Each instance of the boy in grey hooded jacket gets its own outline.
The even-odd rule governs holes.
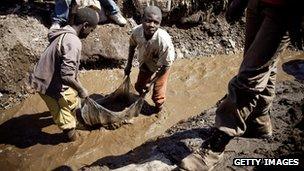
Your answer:
[[[54,121],[67,137],[71,141],[76,139],[75,129],[76,125],[76,120],[75,116],[76,112],[76,108],[79,104],[78,96],[81,98],[86,98],[88,94],[87,90],[82,86],[78,79],[78,71],[80,62],[82,45],[80,39],[81,38],[85,38],[95,28],[98,23],[98,14],[93,10],[89,8],[82,8],[77,11],[75,19],[75,24],[71,26],[68,25],[59,29],[51,29],[48,35],[50,43],[49,45],[43,53],[35,67],[34,72],[30,74],[29,82],[32,88],[37,91],[45,102],[51,113]]]

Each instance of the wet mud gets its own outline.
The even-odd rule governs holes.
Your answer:
[[[227,90],[227,84],[230,79],[237,71],[242,58],[240,54],[235,55],[227,55],[188,59],[180,59],[175,62],[170,74],[167,92],[167,101],[164,109],[161,113],[148,115],[143,114],[133,119],[132,123],[127,123],[114,130],[108,130],[103,128],[92,130],[78,130],[80,137],[76,142],[70,143],[64,141],[60,131],[54,124],[50,115],[44,103],[38,95],[33,95],[22,104],[10,110],[1,111],[0,126],[0,167],[4,170],[49,170],[64,166],[76,169],[89,165],[100,168],[104,165],[113,169],[122,167],[135,162],[135,158],[149,159],[149,155],[153,153],[149,149],[161,149],[162,154],[153,156],[167,159],[174,168],[174,162],[178,161],[178,155],[168,155],[173,152],[182,156],[190,152],[192,148],[199,145],[203,140],[192,141],[184,140],[193,146],[186,147],[181,141],[172,142],[168,137],[172,136],[179,140],[187,139],[183,136],[196,139],[203,133],[206,137],[210,134],[208,129],[188,127],[190,123],[195,124],[199,127],[206,127],[213,123],[213,114],[206,115],[208,120],[198,118],[204,118],[206,113],[210,113],[207,109],[214,110],[214,106],[225,94]],[[103,94],[108,94],[114,91],[121,83],[123,79],[123,69],[114,69],[112,70],[95,70],[81,71],[80,79],[90,93]],[[302,102],[298,99],[303,98],[303,87],[298,83],[286,83],[280,91],[281,95],[277,101],[281,103],[273,109],[285,112],[279,108],[290,105],[289,115],[279,118],[274,125],[276,130],[280,130],[281,123],[285,122],[289,125],[295,125],[300,119],[301,114],[299,107]],[[294,134],[287,134],[285,139],[279,137],[274,142],[270,147],[258,139],[254,145],[260,144],[259,149],[265,155],[269,153],[263,149],[280,150],[276,147],[283,146],[281,151],[287,152],[290,147],[296,147],[292,144],[299,141],[289,141],[288,137]],[[278,82],[295,79],[282,71],[282,64],[294,59],[303,59],[303,54],[295,52],[283,53],[279,67],[279,73]],[[163,139],[160,144],[150,141],[152,146],[140,146],[145,142],[161,135],[158,139]],[[138,69],[132,69],[131,80],[133,84],[136,80]],[[126,153],[137,148],[142,148],[143,153]],[[151,93],[145,98],[147,103],[152,105]],[[242,145],[248,145],[248,149],[254,149],[245,138]],[[236,151],[235,154],[242,155],[247,155],[246,148],[243,152]],[[185,120],[171,129],[164,134],[166,130],[181,121]],[[198,116],[187,121],[187,117]],[[180,148],[175,149],[175,144],[181,145]],[[293,119],[286,120],[291,114]],[[284,148],[285,140],[289,142]],[[187,123],[184,127],[180,127],[183,123]],[[180,134],[175,130],[183,130]],[[302,132],[294,132],[296,136]],[[283,97],[288,99],[280,102]],[[235,144],[237,148],[241,144]],[[114,161],[122,161],[118,164]],[[133,156],[132,160],[128,155]],[[293,108],[293,105],[299,106]]]
[[[289,81],[280,81],[277,85],[276,97],[274,101],[273,108],[270,113],[274,130],[274,136],[270,139],[260,139],[244,137],[234,138],[227,147],[222,162],[213,169],[217,171],[240,170],[284,170],[288,169],[295,170],[303,170],[304,166],[304,134],[303,123],[304,101],[304,85],[296,81],[291,80]],[[214,131],[211,127],[214,123],[216,106],[204,111],[200,114],[180,122],[169,129],[163,134],[155,139],[148,142],[125,154],[117,156],[109,156],[99,159],[91,165],[81,169],[87,171],[94,170],[114,170],[116,171],[149,170],[152,166],[153,170],[176,170],[180,161],[196,149],[201,147]],[[299,166],[238,166],[233,166],[233,158],[279,158],[300,159]]]

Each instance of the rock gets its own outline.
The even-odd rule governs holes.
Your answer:
[[[131,30],[131,28],[129,25],[124,27],[120,27],[116,25],[112,24],[107,24],[109,25],[101,25],[96,28],[86,39],[82,41],[83,45],[83,49],[82,54],[83,58],[81,59],[86,62],[95,61],[97,61],[103,58],[121,62],[126,61],[128,56],[129,38]]]

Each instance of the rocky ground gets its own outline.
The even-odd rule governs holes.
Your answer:
[[[12,106],[17,103],[26,96],[25,83],[28,71],[32,68],[34,64],[38,59],[39,56],[47,45],[48,44],[45,33],[47,32],[47,28],[42,25],[36,18],[25,16],[22,18],[16,15],[0,15],[0,61],[1,59],[0,68],[0,108],[7,108]]]
[[[218,165],[214,170],[263,170],[276,169],[285,170],[289,169],[298,170],[303,170],[304,166],[304,131],[303,127],[304,97],[304,85],[298,81],[287,81],[279,83],[276,87],[276,96],[271,113],[271,117],[274,131],[274,135],[272,139],[260,139],[240,137],[235,139],[229,144],[225,153],[223,162]],[[128,171],[135,170],[140,171],[147,170],[174,170],[178,168],[178,164],[183,158],[202,145],[205,140],[209,138],[212,132],[210,128],[214,123],[215,112],[216,106],[203,112],[199,115],[183,121],[166,131],[166,133],[154,140],[150,141],[128,153],[120,156],[111,156],[100,159],[91,165],[81,169],[84,170],[121,170]],[[234,158],[242,158],[295,158],[300,159],[300,166],[294,166],[266,167],[258,166],[251,166],[243,167],[233,166],[232,162]]]

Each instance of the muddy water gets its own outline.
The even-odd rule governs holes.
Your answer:
[[[54,125],[45,105],[38,95],[31,96],[21,105],[9,111],[2,111],[0,124],[0,166],[1,170],[48,170],[56,168],[60,166],[66,165],[75,169],[93,162],[103,157],[123,154],[140,145],[149,139],[161,134],[167,129],[179,121],[198,114],[202,111],[214,105],[217,101],[223,97],[227,89],[227,84],[231,77],[237,72],[241,59],[241,55],[228,55],[201,58],[187,59],[182,59],[175,62],[170,75],[167,94],[167,102],[164,111],[157,115],[148,116],[142,115],[133,119],[133,124],[126,124],[115,130],[108,130],[102,129],[90,131],[79,131],[81,136],[76,142],[70,143],[63,142],[60,133],[61,131]],[[80,78],[85,87],[92,93],[100,93],[107,94],[114,91],[123,80],[123,71],[118,69],[98,71],[94,70],[82,72]],[[288,61],[295,59],[303,59],[304,54],[294,53],[284,53],[280,65]],[[278,79],[283,80],[293,78],[283,72],[280,66]],[[131,79],[134,84],[138,70],[134,69],[131,74]],[[146,98],[149,103],[151,94],[149,94]]]

